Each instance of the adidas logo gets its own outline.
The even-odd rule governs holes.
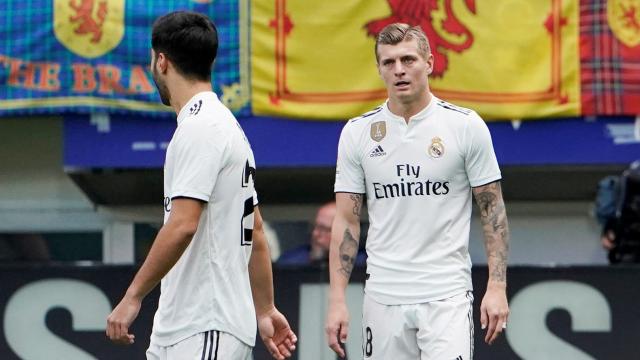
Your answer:
[[[371,151],[369,156],[372,157],[386,156],[386,153],[381,146],[382,145],[379,145],[376,147]]]
[[[202,106],[202,100],[199,100],[199,102],[190,107],[189,110],[191,115],[197,115],[200,110]]]

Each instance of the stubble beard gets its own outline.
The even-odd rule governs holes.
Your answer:
[[[165,83],[161,80],[160,81],[159,75],[156,71],[154,65],[154,68],[152,72],[152,78],[160,96],[160,97],[162,104],[166,105],[167,106],[171,106],[170,102],[171,98],[168,88]]]

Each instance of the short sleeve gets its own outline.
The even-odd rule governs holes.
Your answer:
[[[171,198],[182,197],[188,197],[208,202],[213,191],[217,177],[222,165],[226,143],[222,136],[216,136],[216,132],[213,126],[185,120],[178,130],[172,144],[175,162],[173,166],[173,177],[171,181]]]
[[[334,189],[335,192],[365,193],[364,173],[360,159],[356,153],[356,144],[353,140],[351,132],[352,128],[348,122],[341,132],[338,148],[338,155],[336,167],[336,175]]]
[[[474,112],[470,116],[466,129],[466,141],[465,168],[470,185],[473,187],[481,186],[501,179],[501,174],[494,150],[490,133],[488,128],[484,121]]]

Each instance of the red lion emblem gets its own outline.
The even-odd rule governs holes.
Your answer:
[[[636,31],[640,30],[640,23],[637,18],[636,11],[639,10],[631,5],[626,9],[623,4],[619,7],[621,8],[622,16],[621,16],[624,22],[626,27]]]
[[[76,4],[76,0],[69,0],[69,6],[77,13],[73,16],[69,16],[69,20],[72,22],[79,22],[78,27],[73,31],[77,34],[93,34],[90,41],[93,43],[98,43],[102,36],[102,26],[108,13],[107,4],[107,0],[100,1],[98,5],[97,17],[97,21],[93,18],[94,0],[80,0],[80,4]]]
[[[473,35],[466,26],[457,19],[452,9],[452,0],[444,0],[444,8],[446,16],[441,25],[445,32],[462,38],[461,42],[452,42],[445,39],[441,34],[441,30],[434,28],[433,23],[432,13],[439,8],[441,0],[387,0],[391,8],[392,15],[386,18],[372,21],[366,24],[365,27],[369,36],[376,37],[384,27],[392,23],[401,22],[414,26],[419,25],[428,37],[431,46],[431,50],[435,60],[434,68],[432,76],[440,77],[444,74],[448,67],[448,60],[445,50],[451,50],[459,53],[467,49],[472,45],[474,40]],[[473,13],[476,14],[475,0],[465,0],[466,7]]]

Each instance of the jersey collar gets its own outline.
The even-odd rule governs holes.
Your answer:
[[[194,95],[182,108],[179,113],[177,119],[177,123],[180,124],[182,120],[195,113],[199,112],[200,108],[202,104],[213,100],[213,101],[217,100],[217,96],[214,92],[208,91],[204,91]]]
[[[432,114],[436,107],[437,102],[441,100],[437,98],[431,93],[431,99],[428,105],[419,112],[410,118],[409,124],[410,122],[425,119],[431,114]],[[390,111],[388,104],[389,101],[388,98],[383,107],[383,111],[390,117],[402,121],[404,124],[405,119],[402,117],[395,114]]]

